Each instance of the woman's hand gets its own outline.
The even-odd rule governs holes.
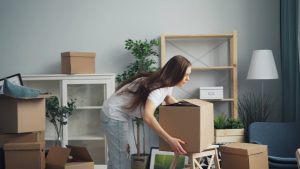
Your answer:
[[[184,144],[185,144],[185,142],[177,138],[175,138],[169,135],[160,125],[156,119],[153,115],[154,113],[155,107],[154,103],[150,100],[147,100],[145,105],[144,122],[146,122],[150,128],[151,128],[164,140],[168,143],[174,152],[174,153],[179,154],[186,154],[187,152],[183,149],[181,145]]]
[[[174,152],[176,154],[182,155],[188,153],[183,149],[182,145],[186,143],[185,142],[177,138],[171,137],[168,141],[168,143],[171,148]]]

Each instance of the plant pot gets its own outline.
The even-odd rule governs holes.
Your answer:
[[[241,129],[215,129],[215,143],[218,144],[226,143],[237,142],[243,142],[245,141],[245,137],[244,130],[243,128]]]
[[[136,154],[132,154],[131,157],[131,169],[145,169],[147,168],[147,164],[149,160],[149,154],[142,154],[139,156]]]

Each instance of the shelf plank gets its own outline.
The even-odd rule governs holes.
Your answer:
[[[192,70],[204,70],[202,71],[209,70],[230,70],[236,68],[233,66],[216,66],[214,67],[192,67]]]
[[[73,137],[69,137],[68,140],[104,140],[104,137],[96,136],[71,136]],[[48,141],[55,141],[55,138],[46,137],[45,140]]]
[[[230,102],[235,100],[232,98],[224,98],[222,99],[200,99],[203,100],[208,101],[221,102]]]
[[[71,141],[78,140],[105,140],[105,138],[100,136],[69,136],[68,140],[73,140]]]
[[[189,35],[170,35],[164,34],[166,35],[161,35],[163,36],[167,39],[184,39],[199,38],[199,39],[204,38],[232,38],[233,36],[233,34],[209,34],[203,35],[199,34]]]
[[[81,110],[87,109],[91,110],[92,109],[97,109],[95,110],[100,109],[102,109],[102,106],[80,106],[76,107],[76,109]]]

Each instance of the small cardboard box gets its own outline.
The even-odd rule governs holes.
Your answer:
[[[223,99],[223,86],[217,86],[215,87],[200,87],[200,99]]]
[[[91,74],[95,73],[95,59],[96,53],[92,52],[64,52],[62,53],[61,54],[61,70],[63,74]]]
[[[41,143],[9,143],[4,145],[5,163],[5,165],[6,169],[45,169],[45,152],[44,150],[45,146],[45,142]]]
[[[3,95],[1,95],[0,98],[0,133],[22,133],[26,132],[45,131],[45,98],[41,96],[42,97],[30,98],[15,98]]]
[[[222,168],[223,169],[269,169],[268,162],[268,156],[267,147],[266,145],[262,145],[245,143],[231,143],[233,144],[228,144],[220,147],[221,154]]]
[[[46,168],[49,169],[94,169],[94,163],[91,157],[86,148],[82,147],[72,146],[68,146],[67,144],[67,148],[54,147],[50,148],[46,159]]]
[[[1,146],[8,143],[21,143],[36,142],[40,143],[45,141],[45,138],[44,131],[40,131],[38,132],[20,133],[18,134],[8,133],[0,133],[0,146]]]
[[[159,109],[160,115],[159,122],[163,129],[167,132],[173,137],[179,138],[187,143],[182,147],[189,153],[198,153],[209,147],[214,141],[214,121],[213,104],[208,102],[197,99],[191,99],[189,100],[183,100],[186,102],[181,102],[181,104],[177,104],[162,106]],[[165,151],[172,151],[168,144],[161,138],[159,144],[159,149]]]

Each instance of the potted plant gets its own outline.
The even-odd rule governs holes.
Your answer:
[[[67,119],[72,113],[76,108],[75,101],[75,99],[71,99],[71,100],[67,102],[67,106],[60,106],[58,97],[56,96],[51,96],[47,98],[46,99],[46,119],[53,124],[56,134],[56,139],[54,143],[55,146],[62,146],[63,132],[63,126],[67,124]]]
[[[134,57],[135,58],[134,62],[130,63],[126,68],[126,70],[122,73],[117,75],[116,82],[119,84],[126,80],[135,76],[140,73],[145,72],[152,72],[157,70],[157,66],[153,66],[156,64],[155,57],[158,57],[159,55],[158,51],[159,41],[155,39],[148,41],[147,39],[143,41],[129,39],[125,41],[125,49],[129,50]],[[145,132],[144,123],[142,118],[135,117],[132,121],[134,136],[135,145],[137,150],[137,154],[133,154],[131,160],[131,165],[133,169],[137,168],[140,169],[146,168],[148,160],[149,155],[145,153]],[[143,151],[141,154],[141,142],[140,137],[141,131],[141,125],[143,128]]]
[[[241,121],[240,119],[229,118],[223,113],[222,113],[216,117],[214,121],[215,133],[215,142],[216,144],[220,144],[230,142],[244,142],[244,126]]]
[[[252,92],[245,92],[240,98],[238,102],[238,109],[239,115],[243,124],[244,124],[246,133],[246,138],[248,138],[248,133],[247,133],[249,125],[254,122],[263,122],[267,121],[271,111],[270,102],[270,98],[269,96],[265,96],[262,101],[262,97],[256,95]]]

